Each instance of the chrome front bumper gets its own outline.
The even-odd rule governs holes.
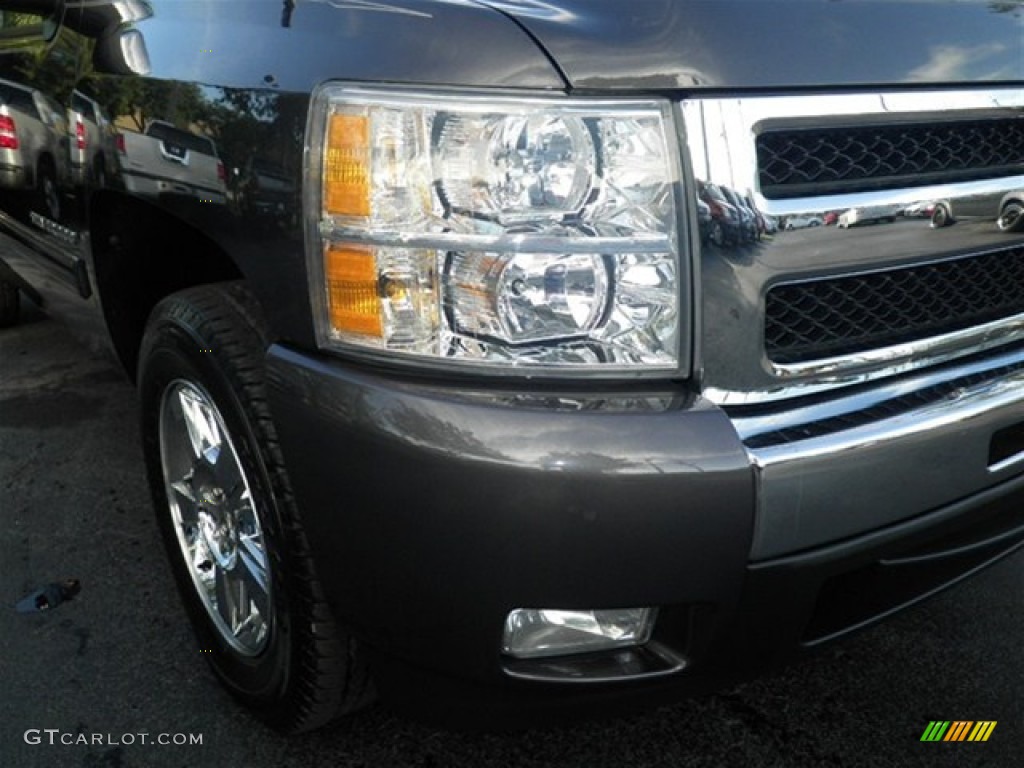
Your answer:
[[[750,414],[733,419],[756,468],[758,505],[752,549],[752,560],[771,558],[854,536],[899,521],[909,519],[992,488],[1024,470],[1024,353],[1018,350],[995,358],[913,376],[822,403],[810,404],[785,413]]]

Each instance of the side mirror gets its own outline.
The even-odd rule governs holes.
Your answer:
[[[148,75],[151,71],[149,58],[144,37],[139,30],[131,28],[117,28],[99,38],[94,51],[94,65],[98,71],[109,73],[122,74]]]

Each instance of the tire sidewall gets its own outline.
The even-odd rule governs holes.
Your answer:
[[[183,326],[165,319],[147,333],[152,335],[140,363],[140,390],[143,440],[150,484],[159,525],[174,577],[200,644],[200,650],[229,690],[243,697],[252,705],[270,707],[277,703],[287,686],[292,655],[290,614],[283,556],[281,515],[272,490],[274,486],[259,448],[260,442],[254,433],[230,378],[219,361],[212,341],[199,338]],[[159,424],[161,401],[168,386],[175,380],[184,380],[197,385],[212,398],[228,430],[238,458],[245,472],[258,513],[271,574],[271,626],[266,646],[257,656],[247,657],[232,649],[222,638],[198,595],[191,575],[183,559],[165,491],[159,441]]]
[[[714,221],[712,224],[709,236],[709,239],[711,243],[719,247],[725,246],[725,240],[726,240],[723,228],[720,222]]]
[[[1004,205],[997,220],[998,227],[1002,232],[1014,233],[1024,231],[1024,204],[1014,201],[1012,201]],[[1004,224],[1005,218],[1011,214],[1016,214],[1009,225]]]
[[[55,220],[60,220],[60,193],[57,185],[56,176],[49,162],[41,163],[37,172],[38,180],[38,194],[40,202],[46,216]]]

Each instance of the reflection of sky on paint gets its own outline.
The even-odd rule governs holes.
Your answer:
[[[657,88],[702,85],[725,87],[738,82],[778,86],[918,82],[927,77],[950,75],[964,81],[1019,78],[1024,70],[1024,34],[1016,34],[1022,25],[1024,6],[1018,11],[997,14],[988,0],[964,0],[880,2],[876,0],[838,0],[834,2],[798,0],[497,0],[486,0],[486,4],[517,17],[573,76],[575,69],[600,86],[626,74]]]
[[[228,43],[221,35],[215,35],[216,26],[212,21],[218,14],[207,3],[180,0],[173,3],[161,3],[157,8],[161,23],[153,25],[141,24],[150,58],[155,71],[165,71],[169,64],[174,64],[172,71],[181,72],[180,79],[192,78],[201,81],[204,56],[225,56]],[[179,69],[182,65],[189,62],[190,66]],[[241,52],[236,52],[233,56],[240,56]],[[264,0],[252,0],[259,3]]]
[[[1024,35],[1015,52],[1004,44],[990,43],[993,23],[1018,26],[1020,20],[1011,14],[978,13],[977,2],[941,6],[939,13],[932,12],[936,4],[920,2],[885,10],[886,23],[867,24],[857,31],[851,22],[841,24],[828,17],[827,6],[819,28],[820,47],[835,67],[842,67],[844,59],[857,56],[858,69],[864,68],[870,80],[891,83],[893,71],[906,73],[896,80],[904,82],[966,82],[984,80],[1020,78],[1024,69]],[[876,3],[860,3],[865,19],[883,13]],[[828,72],[823,72],[822,84],[829,82]],[[922,50],[928,51],[927,58],[922,58]]]
[[[1011,42],[993,42],[993,24],[1024,28],[1024,13],[978,13],[987,0],[953,3],[884,4],[875,1],[826,3],[778,0],[774,15],[757,14],[760,24],[741,12],[745,5],[764,5],[767,0],[758,3],[654,0],[494,0],[487,5],[516,16],[527,25],[538,25],[540,40],[551,43],[557,59],[562,44],[572,53],[590,33],[610,35],[607,47],[594,55],[605,58],[611,73],[627,67],[642,75],[669,77],[686,69],[692,76],[677,82],[684,87],[696,82],[725,85],[762,57],[814,60],[802,70],[809,82],[839,82],[850,75],[852,61],[862,82],[978,81],[1019,77],[1024,67],[1024,30],[1015,51]],[[185,76],[199,76],[203,70],[199,50],[224,58],[226,73],[241,76],[243,59],[257,51],[268,72],[277,71],[282,55],[281,0],[176,0],[157,4],[156,11],[167,26],[141,23],[155,72],[173,62]],[[432,3],[389,3],[384,0],[298,0],[292,17],[292,33],[309,34],[301,29],[312,6],[328,6],[342,14],[387,13],[426,15]],[[214,38],[214,25],[203,23],[219,6],[246,4],[236,17],[246,26],[246,42]],[[779,41],[814,40],[814,51],[797,56],[777,47],[771,29]],[[641,24],[636,46],[629,43],[630,30],[621,27],[621,8],[628,6]],[[472,5],[468,0],[439,0],[439,5]],[[662,13],[666,23],[651,29]]]
[[[298,0],[291,19],[291,28],[284,28],[281,23],[283,7],[282,0],[175,0],[159,3],[155,9],[161,24],[140,23],[154,71],[173,72],[176,79],[202,81],[209,74],[208,62],[203,57],[216,56],[218,78],[232,85],[262,86],[266,84],[251,82],[253,56],[257,57],[263,71],[269,74],[289,69],[289,59],[296,55],[294,44],[304,40],[306,44],[320,45],[321,41],[315,38],[324,31],[312,28],[314,16],[304,13],[304,6],[320,5],[333,7],[339,14],[370,13],[374,15],[390,13],[429,19],[431,14],[381,2],[353,0]],[[238,6],[239,36],[225,38],[223,23],[232,14],[223,7],[234,4]],[[440,0],[454,5],[473,5],[467,0]],[[430,3],[423,3],[421,7],[429,9]]]
[[[869,60],[873,51],[878,51],[878,66],[887,70],[878,74],[880,79],[894,70],[907,73],[900,79],[905,82],[955,82],[1020,77],[1024,60],[1024,37],[1015,54],[1004,45],[990,44],[992,23],[1017,24],[1011,15],[979,13],[966,2],[961,9],[948,5],[939,13],[930,12],[929,3],[912,3],[895,11],[893,18],[884,25],[874,25],[871,30],[872,42],[858,53]],[[928,57],[922,61],[921,50],[928,50]],[[873,12],[868,4],[864,13]],[[908,40],[915,40],[915,45],[908,45]]]
[[[425,12],[396,6],[383,2],[375,2],[371,0],[304,0],[305,2],[325,4],[343,10],[354,10],[384,13],[400,13],[404,15],[410,15],[429,18],[430,14]]]
[[[564,23],[573,21],[576,17],[562,2],[544,2],[540,0],[479,0],[481,4],[518,16],[535,18]],[[301,2],[325,4],[341,9],[391,13],[400,13],[406,15],[430,16],[428,3],[423,3],[423,10],[411,7],[403,7],[376,0],[301,0]],[[457,5],[471,6],[477,4],[476,0],[436,0],[436,2]]]
[[[576,15],[566,8],[563,3],[542,2],[538,0],[482,0],[486,5],[517,16],[535,18],[562,23],[570,23],[576,19]]]
[[[1005,45],[997,43],[967,46],[949,44],[933,46],[927,61],[912,70],[906,78],[907,82],[923,82],[1009,79],[1014,73],[1009,65],[1000,65],[1000,60],[1007,49]],[[990,66],[996,68],[987,71]]]
[[[295,51],[282,44],[282,36],[295,36],[296,30],[281,27],[282,0],[216,0],[209,2],[194,0],[175,0],[160,3],[156,8],[161,24],[138,24],[144,34],[154,71],[173,72],[176,79],[203,82],[210,72],[208,57],[216,57],[218,78],[232,85],[260,86],[264,84],[251,82],[253,57],[257,57],[266,74],[279,71]],[[238,4],[239,34],[236,38],[224,36],[225,4]],[[301,1],[294,18],[300,22]]]

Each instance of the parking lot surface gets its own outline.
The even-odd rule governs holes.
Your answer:
[[[184,619],[157,536],[140,457],[134,389],[110,358],[80,346],[66,329],[29,308],[22,326],[0,331],[0,679],[0,768],[76,766],[87,768],[346,766],[373,768],[709,767],[928,766],[1019,766],[1024,749],[1024,554],[1017,554],[971,580],[884,624],[771,676],[714,696],[630,716],[516,733],[464,733],[436,730],[395,715],[379,704],[342,723],[299,737],[281,738],[239,709],[214,680]],[[931,721],[996,721],[985,743],[928,743],[920,739]],[[18,600],[39,587],[66,579],[79,579],[82,591],[71,600],[43,612],[24,614],[14,610]]]

